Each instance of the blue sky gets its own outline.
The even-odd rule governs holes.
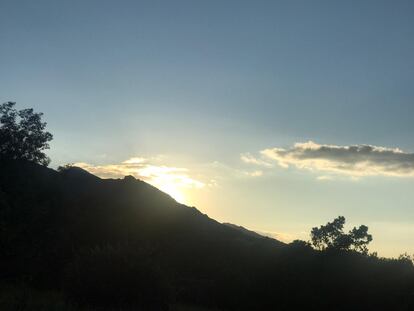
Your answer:
[[[127,171],[157,185],[176,194],[181,191],[180,200],[195,205],[212,217],[282,236],[288,240],[297,237],[306,238],[310,228],[343,214],[351,224],[367,223],[374,234],[374,248],[385,255],[397,255],[405,251],[414,252],[414,237],[413,181],[410,170],[389,175],[391,168],[374,161],[375,151],[367,156],[372,166],[359,168],[371,172],[368,176],[354,176],[356,171],[335,171],[333,165],[345,160],[323,156],[322,160],[330,161],[328,167],[289,158],[289,168],[283,168],[280,161],[263,157],[260,151],[273,148],[297,151],[293,144],[312,141],[321,146],[375,145],[393,150],[400,148],[409,159],[413,152],[414,74],[414,3],[409,1],[13,1],[1,0],[0,5],[0,101],[15,100],[20,107],[31,107],[43,112],[55,139],[51,146],[52,166],[70,162],[79,162],[99,174],[116,174],[121,175],[125,170],[123,162],[136,156],[145,159]],[[240,159],[245,153],[258,160],[269,161],[270,166],[254,165]],[[402,158],[390,151],[388,160],[395,167]]]

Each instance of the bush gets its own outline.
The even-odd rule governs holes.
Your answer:
[[[107,246],[98,246],[79,253],[69,266],[66,273],[65,290],[72,301],[78,305],[113,308],[143,308],[146,310],[164,310],[168,309],[168,292],[166,284],[161,275],[158,267],[151,261],[151,257],[148,251],[144,251],[127,245],[114,247],[109,245]]]
[[[71,311],[80,310],[68,304],[67,304],[62,294],[55,291],[41,291],[30,287],[23,283],[16,284],[0,284],[0,310],[38,311]]]

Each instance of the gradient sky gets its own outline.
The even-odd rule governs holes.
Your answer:
[[[349,226],[367,224],[375,238],[371,248],[386,256],[395,256],[404,252],[414,253],[414,121],[414,1],[229,1],[16,1],[0,0],[0,101],[16,101],[19,108],[31,107],[42,112],[54,139],[49,152],[53,167],[66,163],[76,163],[104,177],[119,177],[126,173],[147,180],[187,204],[194,205],[215,219],[234,223],[290,241],[295,238],[307,239],[311,227],[325,223],[339,215],[346,216]],[[363,149],[360,145],[378,146]]]

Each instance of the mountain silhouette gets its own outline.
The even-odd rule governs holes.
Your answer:
[[[245,227],[230,223],[226,223],[226,222],[222,224],[225,225],[229,227],[237,230],[246,235],[257,238],[269,238],[267,237],[262,235],[256,232],[245,228]],[[278,241],[278,242],[282,243],[279,241]]]
[[[19,284],[36,292],[55,291],[70,308],[83,308],[97,310],[173,310],[183,306],[213,308],[221,310],[291,310],[295,308],[322,310],[376,309],[411,310],[414,305],[414,272],[411,264],[403,260],[383,259],[351,252],[317,252],[305,243],[297,242],[286,244],[232,224],[221,224],[194,208],[178,203],[168,195],[148,184],[131,176],[120,179],[102,179],[76,167],[69,167],[59,172],[30,162],[11,160],[0,162],[0,216],[1,278],[5,284]],[[0,306],[9,306],[0,298]]]

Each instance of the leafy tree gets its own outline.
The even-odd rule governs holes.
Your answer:
[[[46,123],[41,121],[42,113],[36,113],[31,109],[25,109],[17,111],[14,107],[16,102],[7,102],[0,105],[0,159],[4,159],[25,160],[37,163],[46,166],[50,163],[50,160],[42,150],[49,149],[49,143],[53,137],[51,133],[45,131]]]
[[[412,256],[407,253],[402,253],[404,254],[400,254],[398,258],[398,261],[404,264],[411,266],[413,266],[414,262],[414,255],[412,255]]]
[[[312,245],[316,248],[320,250],[334,249],[341,250],[353,250],[365,254],[369,253],[367,246],[372,240],[372,235],[368,233],[368,226],[362,225],[357,228],[355,227],[346,234],[342,231],[345,223],[345,217],[340,216],[323,226],[312,228],[311,235]]]
[[[368,234],[368,227],[364,225],[362,225],[358,228],[354,227],[348,234],[350,238],[353,249],[359,252],[366,254],[368,253],[368,249],[367,246],[372,240],[373,239],[371,234]]]
[[[311,234],[311,238],[313,246],[320,250],[324,250],[324,249],[337,247],[340,244],[344,244],[343,231],[343,227],[345,223],[345,219],[342,215],[333,220],[333,222],[329,222],[325,225],[320,226],[319,228],[317,227],[312,228]]]
[[[310,247],[310,243],[309,242],[297,239],[293,241],[289,244],[292,246],[299,247]]]
[[[57,171],[62,173],[63,172],[64,172],[74,167],[74,163],[69,163],[58,167],[57,170]]]

